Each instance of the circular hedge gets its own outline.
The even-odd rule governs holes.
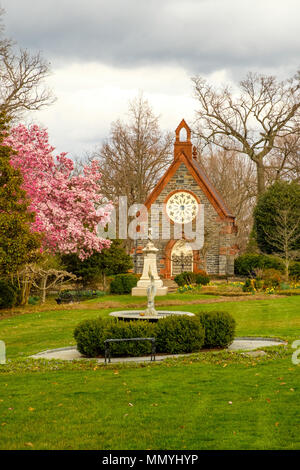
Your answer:
[[[225,312],[216,312],[200,312],[199,318],[200,322],[204,328],[205,332],[204,345],[205,348],[222,348],[226,347],[231,344],[234,338],[235,333],[235,329],[236,323],[234,318],[229,313]]]
[[[104,340],[107,339],[106,332],[108,323],[108,319],[104,319],[100,317],[96,319],[86,320],[82,322],[75,328],[74,333],[74,337],[77,343],[77,348],[80,353],[86,356],[91,357],[96,357],[104,353]]]
[[[158,321],[155,326],[155,332],[157,352],[164,353],[176,354],[194,352],[200,351],[204,342],[204,329],[199,321],[199,318],[182,315],[182,316],[171,315]]]
[[[170,315],[154,323],[143,320],[131,321],[125,321],[114,318],[100,318],[82,321],[74,330],[74,337],[77,343],[78,352],[89,357],[104,356],[105,350],[104,340],[109,339],[156,337],[156,349],[158,353],[175,354],[197,352],[203,348],[226,347],[231,343],[234,337],[235,321],[231,315],[225,312],[203,312],[193,318],[185,315]],[[113,355],[136,356],[151,354],[151,342],[136,341],[138,342],[129,342],[111,343],[110,348]]]

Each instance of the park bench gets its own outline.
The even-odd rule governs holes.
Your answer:
[[[156,349],[156,344],[155,339],[154,337],[150,337],[148,338],[129,338],[107,339],[104,341],[105,347],[105,363],[106,365],[108,359],[109,364],[111,361],[111,357],[110,344],[116,342],[140,341],[151,341],[152,345],[151,352],[151,361],[155,361]]]

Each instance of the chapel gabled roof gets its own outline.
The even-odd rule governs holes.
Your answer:
[[[199,176],[205,184],[206,186],[209,190],[211,194],[213,194],[220,207],[221,208],[222,208],[227,217],[235,217],[230,210],[221,196],[215,188],[211,182],[203,169],[200,164],[197,160],[192,160],[192,164],[194,165]]]
[[[205,173],[199,162],[193,157],[192,144],[190,138],[189,128],[183,119],[176,130],[176,140],[174,144],[174,159],[172,163],[155,187],[147,199],[145,204],[148,209],[155,201],[161,192],[168,183],[181,164],[185,165],[190,173],[222,219],[230,219],[233,223],[235,218],[221,196],[215,188]],[[182,128],[187,129],[187,141],[180,141],[179,135]]]

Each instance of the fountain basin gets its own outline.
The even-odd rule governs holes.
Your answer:
[[[127,310],[123,311],[119,311],[111,312],[109,315],[125,321],[138,320],[146,320],[152,322],[156,322],[161,319],[171,315],[181,315],[194,316],[194,314],[189,312],[181,311],[176,311],[160,310],[156,312],[156,315],[147,315],[144,310]]]

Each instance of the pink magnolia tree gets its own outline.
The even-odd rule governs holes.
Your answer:
[[[81,259],[87,258],[95,251],[99,252],[104,248],[110,247],[110,241],[97,236],[97,224],[104,226],[109,220],[112,207],[111,203],[105,203],[99,191],[99,181],[101,177],[99,163],[95,160],[84,168],[84,175],[72,176],[73,164],[72,160],[63,153],[53,157],[54,148],[49,144],[47,130],[39,128],[36,124],[28,128],[21,124],[12,129],[9,136],[5,139],[5,143],[13,148],[17,153],[12,155],[11,162],[14,167],[20,168],[24,179],[23,187],[31,200],[31,210],[36,213],[36,218],[32,226],[33,231],[43,233],[43,249],[51,253],[77,253]]]

